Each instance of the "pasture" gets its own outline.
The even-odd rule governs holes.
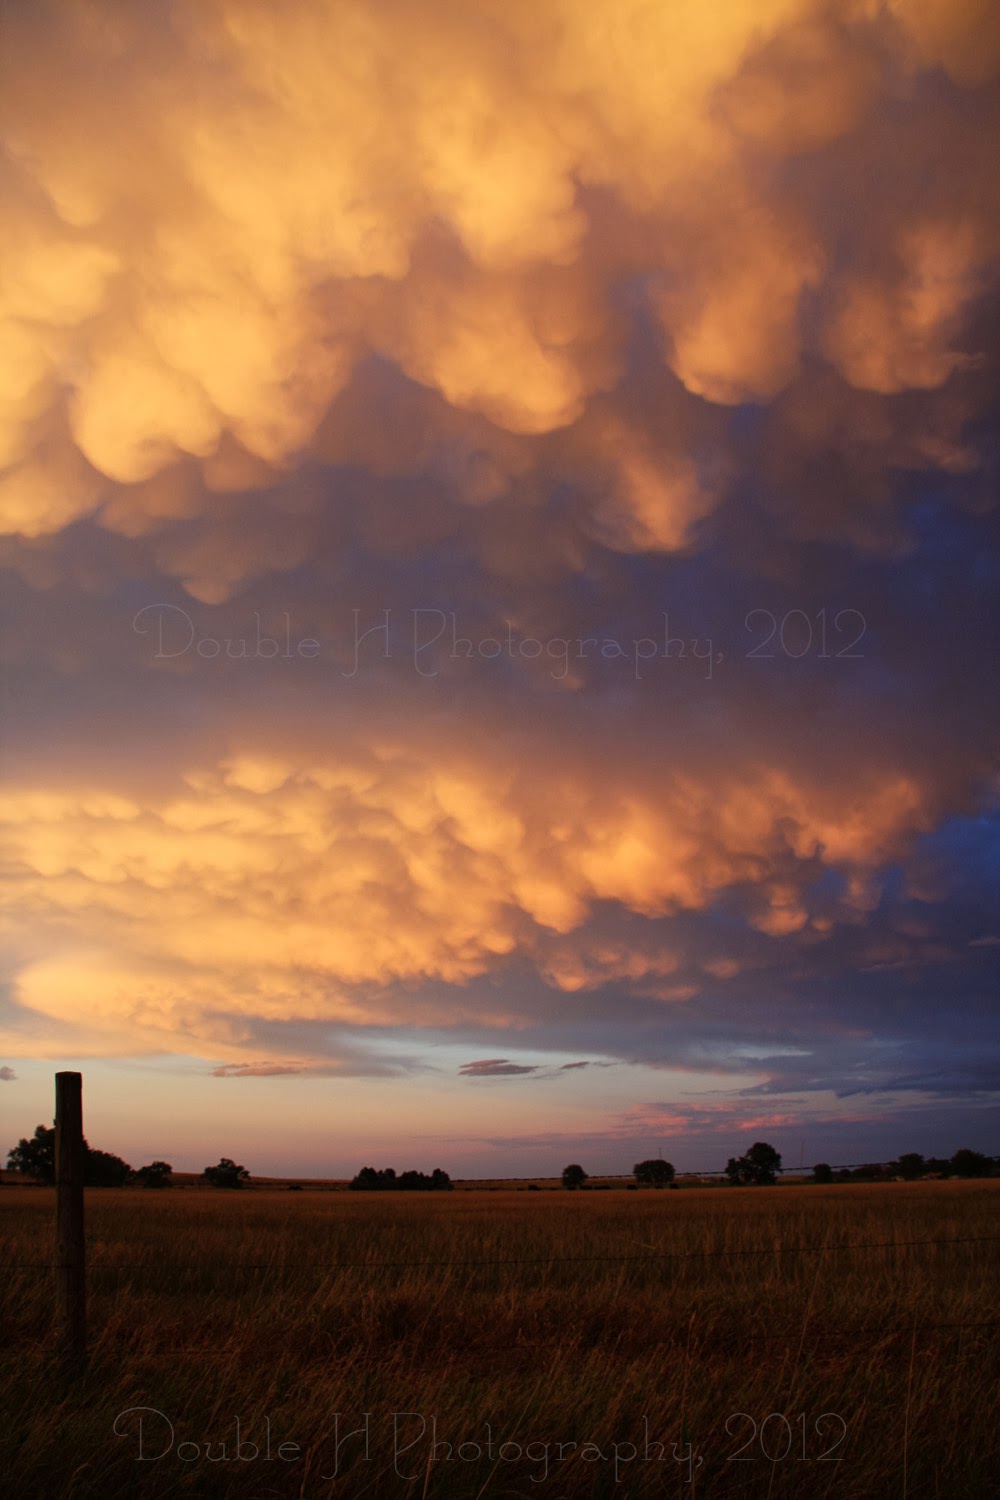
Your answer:
[[[507,1191],[376,1195],[312,1191],[88,1190],[90,1363],[80,1384],[63,1384],[52,1353],[52,1190],[2,1186],[4,1370],[1,1378],[5,1491],[19,1500],[107,1497],[455,1497],[838,1497],[842,1500],[984,1500],[999,1493],[1000,1181],[585,1193]]]

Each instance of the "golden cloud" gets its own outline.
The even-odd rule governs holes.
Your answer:
[[[619,979],[667,1000],[688,998],[696,989],[670,981],[685,957],[654,931],[629,941],[599,935],[587,925],[597,903],[610,903],[646,917],[705,908],[723,891],[750,881],[757,892],[752,924],[772,936],[796,935],[809,923],[809,863],[787,864],[818,859],[846,877],[842,922],[867,906],[872,870],[903,849],[924,823],[924,788],[872,769],[861,788],[818,786],[806,777],[764,770],[638,780],[627,795],[607,785],[600,769],[581,757],[545,773],[543,797],[532,778],[438,743],[426,762],[415,748],[293,765],[274,755],[242,755],[196,772],[158,798],[17,788],[4,795],[0,810],[10,880],[6,900],[8,925],[35,932],[42,954],[26,954],[18,999],[40,1015],[65,1023],[85,1013],[94,1031],[181,1050],[210,1043],[216,1056],[237,1057],[249,1036],[244,1019],[444,1023],[479,1013],[478,999],[409,995],[406,986],[429,981],[457,986],[497,968],[516,947],[553,987],[569,993]]]
[[[865,550],[900,546],[896,491],[914,468],[960,477],[976,466],[975,423],[990,397],[976,314],[994,285],[1000,221],[995,181],[1000,20],[990,0],[615,0],[379,0],[177,0],[153,8],[95,0],[43,0],[2,8],[0,185],[7,229],[0,283],[0,531],[31,590],[70,585],[99,609],[118,581],[173,584],[220,608],[259,578],[313,568],[317,586],[370,587],[412,558],[450,557],[470,597],[499,598],[525,629],[569,631],[550,586],[570,575],[627,605],[629,553],[692,553],[751,480],[781,540],[820,537]],[[449,714],[392,733],[364,695],[335,750],[291,707],[245,710],[227,680],[212,711],[110,784],[73,744],[60,771],[21,771],[0,804],[20,1002],[81,1046],[209,1047],[224,1064],[266,1055],[245,1019],[458,1025],[474,1007],[461,988],[522,956],[563,997],[617,980],[669,1003],[694,993],[681,940],[607,937],[593,917],[605,905],[641,921],[697,912],[739,891],[755,942],[816,943],[877,906],[880,869],[967,792],[981,761],[949,779],[916,752],[897,758],[858,732],[845,768],[766,727],[729,754],[682,750],[665,769],[629,745],[629,777],[608,775],[614,747],[535,726],[522,700],[510,712],[531,764],[501,750],[504,715]],[[75,682],[90,642],[64,629],[47,660]],[[538,669],[548,703],[584,697],[587,674]],[[744,960],[694,954],[699,973],[725,983]],[[518,1005],[478,998],[475,1015],[518,1026]],[[844,889],[819,909],[809,881],[832,868]],[[190,685],[198,660],[170,668]]]
[[[277,13],[259,0],[179,0],[155,17],[94,0],[8,8],[4,18],[4,195],[11,203],[0,306],[6,360],[0,386],[0,516],[8,533],[44,537],[88,515],[128,535],[168,532],[179,517],[212,516],[215,492],[275,483],[319,445],[325,462],[350,461],[351,433],[324,420],[373,352],[442,398],[435,420],[450,444],[479,417],[512,441],[498,471],[492,458],[456,486],[473,504],[505,493],[504,470],[549,469],[546,434],[579,427],[578,447],[604,454],[615,498],[604,531],[632,550],[679,548],[719,495],[683,451],[601,416],[599,397],[617,384],[627,355],[621,288],[642,281],[663,334],[662,360],[690,395],[720,405],[769,399],[795,382],[811,341],[853,386],[880,393],[939,387],[968,363],[962,328],[997,251],[996,193],[967,194],[959,219],[946,169],[932,175],[919,208],[887,199],[873,214],[850,154],[859,135],[877,152],[891,139],[876,110],[898,80],[943,67],[961,90],[978,90],[1000,67],[997,18],[986,0],[855,0],[833,16],[823,0],[606,5],[556,0],[528,9],[481,0],[466,7],[403,0],[330,6],[292,0]],[[778,166],[843,144],[844,158],[824,157],[833,208],[865,241],[850,271],[830,261],[827,229],[800,177]],[[253,574],[251,561],[229,568],[217,551],[178,573],[199,599],[223,599]],[[956,103],[945,123],[949,160],[979,174],[981,132]],[[939,122],[910,113],[894,146],[919,160]],[[381,427],[382,463],[408,438]]]

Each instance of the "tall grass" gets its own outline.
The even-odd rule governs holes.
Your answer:
[[[11,1497],[157,1496],[437,1496],[814,1496],[982,1499],[1000,1494],[996,1396],[1000,1385],[1000,1183],[943,1183],[635,1193],[392,1195],[96,1191],[87,1194],[91,1353],[84,1382],[64,1387],[52,1355],[52,1194],[42,1190],[3,1187],[3,1258],[11,1268],[2,1302],[6,1342],[0,1400],[5,1417],[3,1483]],[[146,1407],[140,1460],[139,1413]],[[236,1418],[244,1447],[236,1457]]]

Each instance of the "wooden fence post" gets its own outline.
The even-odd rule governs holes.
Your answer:
[[[86,1300],[84,1210],[84,1142],[82,1124],[82,1074],[74,1072],[62,1072],[55,1075],[56,1093],[55,1138],[57,1315],[61,1360],[66,1373],[75,1379],[82,1375],[86,1360]]]

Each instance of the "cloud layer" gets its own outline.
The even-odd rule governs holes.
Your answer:
[[[6,243],[0,293],[0,538],[14,612],[4,635],[8,744],[2,827],[11,972],[10,1052],[197,1053],[227,1076],[393,1069],[372,1038],[449,1032],[486,1056],[466,1076],[526,1073],[509,1040],[653,1063],[671,1035],[691,1062],[724,1013],[732,1046],[747,1044],[772,1000],[810,1058],[799,1077],[777,1050],[763,1072],[783,1087],[850,1091],[859,1055],[822,1040],[866,1031],[847,975],[903,997],[876,1022],[906,1044],[928,1033],[927,974],[942,974],[973,1017],[1000,919],[990,892],[997,722],[985,688],[996,648],[996,373],[1000,21],[981,0],[758,0],[460,5],[178,0],[156,8],[44,2],[4,7],[0,122]],[[935,1084],[919,1046],[881,1085],[918,1090]]]

